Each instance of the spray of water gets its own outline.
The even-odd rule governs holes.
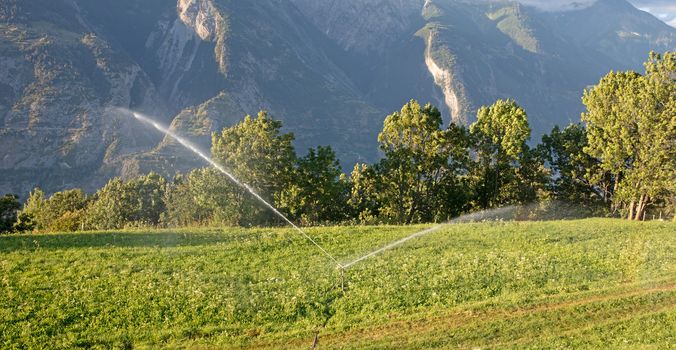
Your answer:
[[[138,120],[152,126],[159,131],[172,138],[207,162],[230,179],[233,182],[247,191],[260,202],[275,214],[286,222],[315,246],[326,256],[341,270],[345,268],[338,261],[303,230],[284,215],[280,211],[254,191],[248,184],[240,181],[221,165],[216,162],[208,156],[197,147],[188,141],[152,119],[137,112],[131,111],[126,111],[132,115]]]
[[[347,263],[340,263],[334,256],[329,253],[304,231],[258,194],[247,184],[240,181],[221,165],[216,162],[194,145],[154,120],[137,112],[125,110],[127,113],[131,113],[136,119],[152,126],[159,131],[172,138],[207,162],[212,166],[225,175],[233,182],[246,190],[260,202],[275,214],[286,222],[309,241],[338,267],[342,271],[372,257],[402,245],[411,240],[422,237],[431,233],[436,232],[452,224],[457,223],[501,219],[507,219],[514,215],[514,213],[517,208],[512,206],[478,212],[462,216],[445,223],[412,234],[362,256],[354,260]]]
[[[506,218],[515,211],[516,207],[511,206],[507,207],[499,208],[469,214],[461,216],[446,223],[438,225],[428,229],[412,234],[362,256],[352,261],[342,264],[342,269],[347,269],[365,260],[389,250],[402,245],[409,241],[438,231],[452,224],[458,223],[479,221],[486,220],[504,219]]]

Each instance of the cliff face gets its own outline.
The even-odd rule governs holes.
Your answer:
[[[650,50],[663,51],[676,48],[675,30],[620,0],[599,0],[592,5],[567,12],[547,12],[506,1],[432,0],[272,0],[250,1],[210,0],[120,0],[106,3],[97,0],[0,0],[0,191],[24,194],[36,185],[51,191],[77,186],[92,190],[116,174],[127,177],[155,169],[168,175],[202,165],[170,141],[137,123],[122,109],[133,109],[151,115],[208,149],[210,133],[238,122],[243,116],[266,109],[296,135],[298,153],[319,145],[332,145],[347,168],[357,161],[373,161],[378,157],[376,139],[384,118],[412,97],[441,107],[447,122],[471,123],[476,107],[511,96],[527,109],[536,136],[558,125],[579,119],[581,91],[611,69],[638,69]]]
[[[472,122],[474,110],[481,105],[489,104],[499,98],[513,98],[527,110],[536,139],[556,124],[563,125],[578,121],[582,108],[580,100],[583,89],[598,82],[599,77],[611,70],[626,69],[642,70],[642,64],[651,50],[662,52],[676,48],[675,30],[646,13],[639,11],[624,0],[600,0],[586,3],[578,8],[561,12],[548,12],[518,3],[503,1],[427,0],[424,6],[425,27],[417,34],[427,42],[425,59],[430,72],[444,95],[444,104],[448,106],[451,119],[457,122]]]
[[[109,106],[121,106],[149,111],[164,111],[164,106],[153,84],[141,68],[121,50],[101,37],[84,18],[80,8],[72,1],[47,1],[38,0],[27,2],[4,2],[0,5],[6,14],[0,27],[0,120],[0,171],[3,175],[0,184],[2,190],[23,193],[37,184],[49,188],[81,186],[98,186],[107,175],[97,173],[104,159],[149,148],[159,140],[158,136],[139,134],[129,120],[120,119],[109,112]]]
[[[422,22],[420,15],[424,0],[357,0],[351,1],[329,0],[292,0],[305,15],[312,20],[313,24],[328,37],[340,45],[344,50],[365,53],[377,52],[382,53],[397,42],[410,35],[412,30],[417,30]]]

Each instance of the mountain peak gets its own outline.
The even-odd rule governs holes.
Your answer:
[[[633,11],[637,10],[631,3],[626,0],[598,0],[591,6],[599,8],[628,11]]]

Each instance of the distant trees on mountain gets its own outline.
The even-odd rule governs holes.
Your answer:
[[[430,104],[423,106],[413,100],[386,118],[378,138],[382,159],[374,164],[357,164],[349,176],[342,171],[335,153],[330,147],[318,147],[299,158],[293,147],[294,134],[282,133],[282,124],[262,111],[257,117],[250,117],[212,137],[212,156],[242,182],[250,186],[294,221],[304,225],[339,223],[364,224],[382,223],[405,224],[444,221],[470,211],[523,203],[561,201],[597,214],[623,216],[631,220],[642,220],[650,208],[659,209],[665,216],[674,216],[676,189],[676,62],[674,52],[661,55],[651,53],[644,76],[634,72],[611,72],[595,86],[584,93],[583,102],[588,109],[582,116],[583,124],[572,124],[564,128],[555,127],[536,147],[529,147],[530,129],[526,112],[514,100],[501,100],[478,110],[476,121],[467,128],[454,123],[443,129],[440,111]],[[17,197],[8,194],[0,200],[0,231],[60,231],[116,229],[133,226],[250,225],[273,225],[283,223],[243,188],[213,168],[201,168],[168,180],[154,172],[126,182],[115,178],[91,196],[78,189],[56,193],[48,198],[39,188],[32,192],[21,210]]]

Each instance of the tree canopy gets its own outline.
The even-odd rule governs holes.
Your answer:
[[[648,204],[673,196],[676,191],[676,148],[674,144],[676,137],[676,61],[673,53],[667,52],[663,56],[652,53],[646,65],[646,72],[644,76],[634,72],[612,72],[602,78],[599,84],[584,93],[583,101],[588,111],[582,115],[582,120],[586,123],[589,141],[584,151],[600,161],[600,169],[611,174],[617,184],[613,197],[615,208],[622,208],[629,219],[637,220],[642,219]],[[598,174],[590,174],[589,180],[599,183]]]
[[[479,182],[476,187],[479,205],[484,209],[519,202],[519,177],[517,171],[520,166],[525,164],[526,156],[529,149],[526,142],[530,139],[531,131],[525,110],[512,100],[498,100],[492,105],[478,109],[477,120],[469,127],[477,163],[475,175]]]
[[[622,215],[631,220],[642,220],[651,209],[674,217],[676,207],[676,54],[668,52],[662,55],[652,53],[645,65],[645,72],[610,72],[596,85],[585,91],[582,100],[587,110],[582,115],[582,123],[552,129],[537,146],[529,147],[531,132],[526,111],[510,98],[478,109],[476,121],[468,127],[451,123],[445,126],[440,112],[436,107],[413,100],[385,118],[377,140],[382,158],[372,164],[356,164],[349,177],[342,171],[340,161],[331,147],[317,146],[299,158],[293,146],[294,134],[283,132],[283,124],[262,111],[255,117],[247,116],[240,122],[212,135],[212,157],[240,181],[234,182],[215,168],[195,169],[186,174],[178,174],[169,180],[154,172],[127,180],[114,178],[91,196],[76,188],[48,195],[38,188],[31,192],[22,210],[15,195],[0,197],[0,231],[72,231],[84,229],[118,229],[131,226],[250,225],[272,225],[285,223],[247,191],[245,184],[295,222],[305,225],[340,223],[378,224],[383,223],[408,224],[445,221],[467,212],[516,204],[555,200],[609,215]]]
[[[293,146],[294,135],[290,133],[281,133],[282,123],[270,117],[265,111],[261,111],[255,119],[247,115],[243,121],[218,133],[212,134],[212,157],[227,168],[238,180],[249,185],[255,191],[270,203],[287,187],[292,178],[293,168],[296,158]],[[263,207],[241,186],[232,186],[233,200],[239,208],[238,221],[241,225],[258,224],[276,219],[267,209]]]

